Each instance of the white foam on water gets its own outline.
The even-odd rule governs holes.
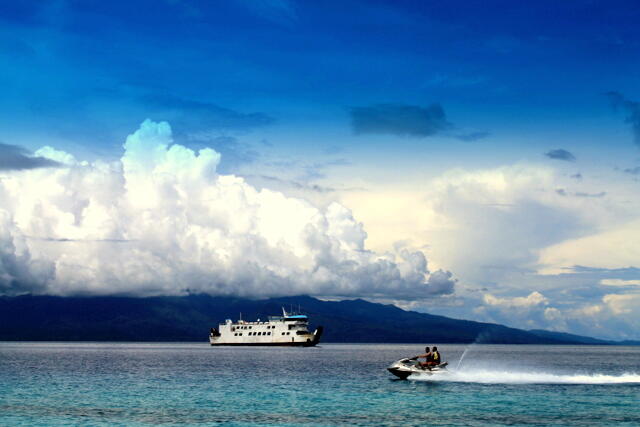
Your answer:
[[[461,371],[450,371],[446,373],[435,375],[411,375],[409,379],[417,381],[459,382],[493,384],[631,384],[635,383],[640,384],[640,374],[634,373],[625,373],[618,375],[594,374],[559,374],[539,372],[498,371],[494,370],[463,370]]]

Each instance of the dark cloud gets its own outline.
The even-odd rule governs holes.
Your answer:
[[[628,99],[620,93],[615,91],[611,91],[606,94],[610,101],[615,111],[623,111],[626,115],[625,122],[631,124],[635,144],[640,146],[640,102],[632,101]]]
[[[544,154],[549,158],[559,160],[568,161],[572,162],[576,160],[575,156],[570,152],[566,150],[562,149],[555,149],[547,152]]]
[[[448,271],[438,270],[430,274],[427,283],[428,290],[430,294],[439,295],[444,295],[453,294],[455,286],[457,279],[453,279],[453,274]]]
[[[606,196],[607,192],[602,191],[602,192],[597,193],[575,192],[571,193],[562,188],[560,188],[555,190],[556,193],[561,196],[565,197],[570,196],[586,198],[601,198],[605,196]]]
[[[156,95],[146,95],[140,99],[142,103],[161,119],[170,121],[177,132],[195,132],[213,129],[247,130],[272,124],[275,120],[266,114],[260,112],[250,113],[242,113],[210,103],[177,97],[170,95]]]
[[[59,167],[61,164],[53,160],[42,157],[33,156],[30,152],[23,148],[18,146],[0,143],[0,170],[23,170],[50,167]]]
[[[456,135],[456,138],[462,141],[468,142],[472,142],[483,139],[489,136],[490,134],[489,132],[485,131],[482,131],[478,132],[473,132],[466,134],[464,134]]]
[[[577,173],[570,176],[570,177],[577,180],[582,180],[583,177],[581,173]]]
[[[624,169],[624,172],[633,175],[640,175],[640,166],[636,166],[636,167]]]
[[[364,107],[353,107],[350,111],[353,131],[357,134],[385,134],[416,137],[426,137],[434,135],[453,127],[446,119],[445,113],[441,105],[435,104],[425,107],[402,104],[379,104],[374,106]]]

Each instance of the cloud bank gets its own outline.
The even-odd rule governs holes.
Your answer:
[[[549,151],[545,153],[545,156],[552,159],[559,160],[574,162],[576,159],[574,155],[570,152],[566,150],[562,149],[555,149]]]
[[[208,147],[196,152],[173,142],[169,123],[147,121],[125,140],[123,158],[113,163],[79,161],[69,154],[47,147],[35,152],[37,156],[62,164],[65,168],[13,171],[3,175],[0,184],[0,294],[34,293],[71,294],[178,295],[190,292],[257,297],[306,293],[317,296],[418,298],[454,292],[452,273],[441,271],[430,272],[424,254],[400,248],[382,255],[365,249],[366,232],[349,210],[336,202],[321,210],[304,200],[266,189],[258,190],[239,177],[217,173],[221,155]]]

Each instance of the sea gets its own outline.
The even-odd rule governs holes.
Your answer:
[[[402,381],[394,378],[385,368],[395,360],[422,353],[426,344],[322,344],[313,348],[237,347],[211,347],[206,343],[25,343],[1,342],[0,347],[0,426],[216,426],[330,426],[351,425],[374,426],[640,426],[640,347],[601,346],[463,345],[438,344],[443,360],[449,361],[449,374],[438,378],[421,376]]]

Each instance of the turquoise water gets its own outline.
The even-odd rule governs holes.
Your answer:
[[[490,425],[640,425],[640,347],[611,347],[439,345],[443,358],[451,363],[451,375],[436,381],[420,378],[407,381],[395,380],[385,369],[392,361],[421,352],[423,348],[417,345],[349,345],[327,344],[314,348],[212,348],[204,344],[5,343],[0,343],[0,425],[88,425],[97,426],[116,425],[139,426],[162,425],[453,425],[485,426]]]

